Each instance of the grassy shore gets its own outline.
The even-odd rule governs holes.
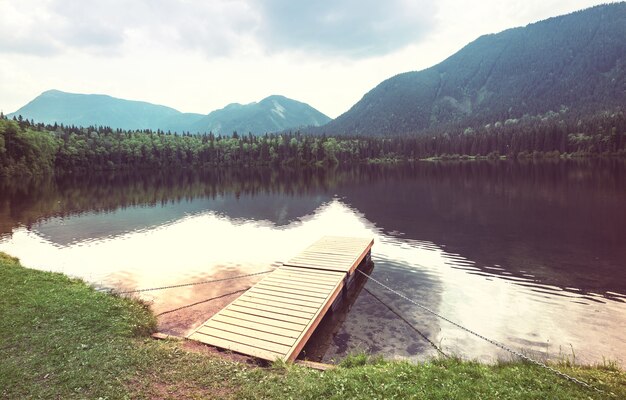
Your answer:
[[[528,399],[599,399],[608,397],[563,380],[549,372],[525,363],[505,363],[493,366],[457,360],[437,360],[417,365],[404,362],[390,362],[361,355],[348,357],[338,369],[322,372],[284,363],[262,366],[236,361],[182,342],[156,341],[148,336],[155,328],[155,318],[146,306],[139,302],[97,292],[81,281],[69,278],[61,274],[41,272],[22,267],[16,259],[0,253],[0,379],[0,398],[13,399],[42,398],[66,399],[75,398],[113,399],[138,398],[231,398],[270,399],[299,398],[304,399],[349,398],[483,399],[487,398]],[[591,383],[617,398],[626,398],[626,374],[614,366],[589,367],[557,365],[560,370]]]

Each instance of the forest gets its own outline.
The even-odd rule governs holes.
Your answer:
[[[444,131],[425,131],[419,134],[394,136],[342,136],[310,135],[294,132],[259,135],[234,133],[230,136],[207,134],[176,133],[147,130],[120,130],[102,126],[83,127],[41,124],[20,117],[9,119],[0,114],[0,176],[32,176],[113,170],[164,169],[204,169],[225,166],[249,167],[264,166],[319,166],[356,164],[378,162],[410,162],[427,159],[521,158],[611,156],[626,156],[626,119],[622,111],[602,112],[581,118],[564,111],[506,120],[477,127],[449,128]]]

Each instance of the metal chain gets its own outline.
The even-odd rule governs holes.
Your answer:
[[[183,309],[191,307],[211,301],[226,297],[235,294],[246,291],[251,288],[250,287],[246,287],[246,288],[227,293],[214,297],[203,300],[196,302],[183,306],[170,310],[162,312],[156,315],[156,317],[182,310]]]
[[[365,273],[357,269],[357,271],[364,275],[371,280],[389,291],[433,315],[448,322],[453,325],[492,344],[506,351],[531,363],[548,370],[561,377],[567,380],[602,394],[607,394],[604,391],[588,383],[566,374],[541,362],[531,358],[505,345],[484,336],[449,319],[424,306],[401,293],[393,289]]]
[[[212,283],[242,278],[259,275],[268,273],[274,270],[269,270],[255,273],[253,273],[225,278],[204,281],[189,283],[173,285],[151,288],[132,290],[130,291],[116,292],[116,294],[121,295],[126,294],[143,292],[160,290],[190,286]]]

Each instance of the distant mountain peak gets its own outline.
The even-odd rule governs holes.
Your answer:
[[[19,115],[39,122],[83,126],[97,125],[126,129],[147,129],[180,132],[230,134],[234,131],[257,134],[298,128],[310,125],[318,126],[330,121],[328,117],[306,104],[278,95],[272,95],[260,101],[244,105],[237,103],[232,103],[207,115],[180,112],[172,108],[146,102],[121,99],[101,94],[81,94],[65,92],[55,89],[45,91],[16,112],[8,115],[10,117]]]
[[[259,102],[278,100],[276,101],[287,100],[295,101],[284,96],[282,95],[274,94],[269,96],[268,96]]]
[[[212,112],[193,126],[195,130],[210,131],[216,134],[230,134],[234,132],[245,133],[250,132],[257,134],[295,129],[311,126],[320,126],[328,122],[330,118],[305,103],[294,100],[281,95],[271,95],[258,102],[253,102],[245,105],[237,104],[231,104],[221,109]]]
[[[49,95],[66,94],[71,94],[66,92],[65,92],[55,89],[49,89],[51,90],[47,90],[41,93],[41,95]]]

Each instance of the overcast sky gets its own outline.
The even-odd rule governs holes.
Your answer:
[[[204,0],[0,0],[0,110],[6,113],[15,111],[45,90],[54,89],[78,93],[102,93],[126,99],[141,100],[173,107],[184,112],[207,113],[233,102],[249,103],[274,94],[281,94],[309,104],[333,118],[346,111],[368,91],[385,79],[402,72],[424,69],[443,60],[480,35],[499,31],[607,2],[603,0],[486,0],[478,1],[442,0]]]

